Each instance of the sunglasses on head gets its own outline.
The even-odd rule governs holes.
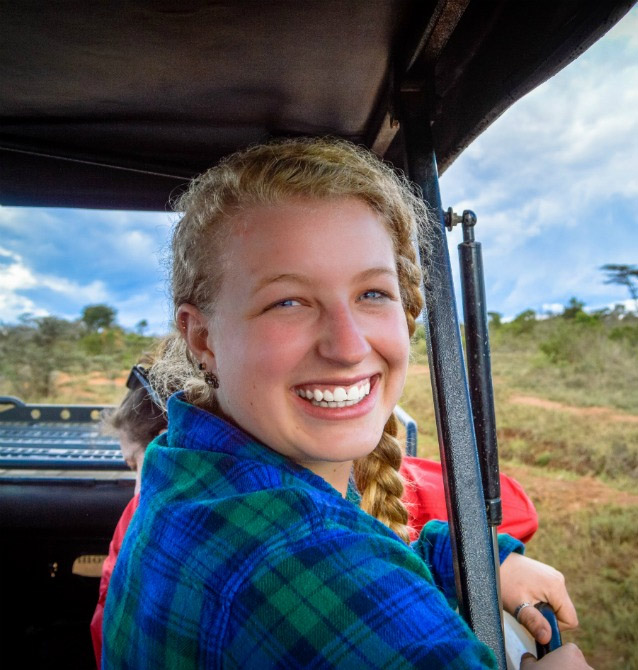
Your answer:
[[[139,388],[144,388],[152,402],[159,408],[163,410],[163,406],[159,396],[148,380],[148,372],[142,365],[134,365],[131,369],[126,385],[129,390],[133,391]]]

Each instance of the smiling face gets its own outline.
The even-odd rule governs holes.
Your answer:
[[[295,201],[249,209],[237,217],[225,249],[225,268],[221,287],[211,319],[199,314],[207,333],[205,345],[197,357],[220,378],[220,388],[215,394],[222,413],[266,445],[314,471],[339,489],[345,490],[352,460],[367,455],[375,448],[402,390],[408,361],[409,335],[400,297],[392,241],[385,226],[368,206],[355,198],[323,201]]]

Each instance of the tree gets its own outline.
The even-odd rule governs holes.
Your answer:
[[[516,316],[508,325],[508,329],[512,332],[516,334],[530,333],[533,331],[536,324],[536,315],[535,311],[531,309],[527,309]]]
[[[0,353],[6,361],[5,374],[9,382],[18,394],[29,399],[49,397],[53,391],[55,373],[69,370],[78,360],[77,340],[79,336],[78,325],[54,316],[36,317],[26,315],[21,317],[19,325],[7,327],[1,342]]]
[[[498,312],[492,311],[487,312],[489,319],[489,324],[496,328],[500,327],[502,324],[502,314]]]
[[[583,314],[584,310],[585,303],[579,300],[575,297],[572,297],[564,308],[562,315],[563,318],[569,319],[573,319]]]
[[[94,305],[88,305],[83,308],[81,316],[81,320],[85,325],[89,332],[100,332],[106,329],[112,328],[115,324],[115,318],[117,313],[115,309],[105,304],[96,304]]]
[[[631,298],[634,302],[635,308],[638,312],[638,265],[616,264],[606,264],[600,268],[603,272],[607,273],[606,284],[616,284],[626,286],[630,294]]]
[[[144,331],[148,328],[148,322],[146,319],[142,319],[136,324],[135,329],[137,333],[138,334],[142,336],[144,335]]]

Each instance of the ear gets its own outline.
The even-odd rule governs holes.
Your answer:
[[[177,311],[177,325],[189,349],[196,360],[205,365],[206,370],[213,372],[215,371],[215,357],[213,352],[210,348],[209,337],[209,319],[197,308],[190,304],[187,303],[180,305]]]

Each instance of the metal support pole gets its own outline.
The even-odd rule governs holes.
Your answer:
[[[502,510],[496,425],[491,369],[491,364],[481,244],[475,240],[474,229],[478,219],[473,211],[465,210],[461,218],[463,233],[463,242],[458,245],[464,314],[467,368],[473,419],[482,478],[487,520],[491,530],[495,553],[495,566],[500,607],[502,611],[502,601],[500,591],[497,528],[502,522]],[[454,224],[450,221],[447,228]]]
[[[496,527],[502,523],[502,512],[494,399],[491,372],[491,361],[486,306],[481,244],[475,240],[474,229],[477,219],[473,212],[465,210],[462,217],[463,242],[458,245],[464,313],[467,366],[471,402],[485,498],[488,525]]]
[[[487,524],[478,458],[453,287],[452,277],[439,190],[436,163],[428,118],[421,100],[411,100],[409,94],[403,98],[406,105],[403,119],[410,176],[421,187],[424,197],[438,219],[430,240],[419,239],[419,250],[425,278],[426,320],[431,377],[453,552],[459,610],[479,639],[492,648],[502,670],[506,668],[505,654],[496,582],[493,547]]]

